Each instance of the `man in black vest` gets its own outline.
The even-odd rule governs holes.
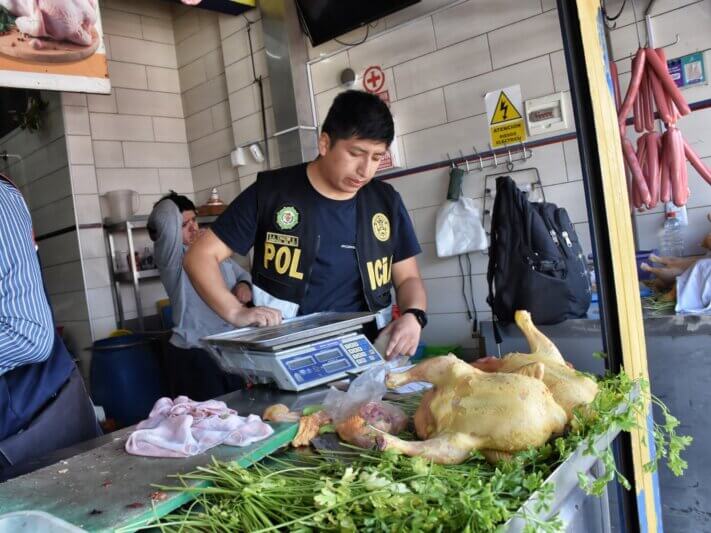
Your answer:
[[[421,251],[408,214],[398,193],[387,183],[372,179],[394,136],[393,120],[387,105],[376,95],[350,90],[337,96],[323,124],[318,146],[320,156],[312,162],[259,173],[256,182],[243,191],[204,235],[190,249],[185,257],[184,266],[196,290],[219,315],[236,326],[279,324],[283,314],[273,307],[302,315],[323,311],[388,311],[391,305],[391,290],[394,286],[402,316],[387,326],[384,338],[389,338],[385,356],[412,355],[416,350],[422,329],[426,324],[426,296],[415,257]],[[241,304],[223,283],[217,265],[233,253],[246,254],[254,246],[252,274],[255,302],[273,305],[248,308]]]

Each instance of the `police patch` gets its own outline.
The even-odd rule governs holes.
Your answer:
[[[276,223],[279,228],[283,230],[290,230],[297,226],[299,222],[299,213],[295,207],[291,206],[283,206],[276,214]]]
[[[390,224],[387,216],[382,213],[376,213],[372,218],[372,228],[375,236],[379,241],[383,242],[387,241],[390,237]]]

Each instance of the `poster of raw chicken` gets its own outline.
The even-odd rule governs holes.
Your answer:
[[[98,0],[0,0],[0,86],[22,88],[95,93],[109,93],[111,89],[99,13]]]

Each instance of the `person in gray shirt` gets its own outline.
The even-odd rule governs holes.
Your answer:
[[[183,268],[183,258],[189,246],[198,238],[200,231],[196,217],[196,209],[192,201],[186,197],[172,192],[156,203],[148,221],[149,234],[154,243],[154,259],[160,273],[160,279],[170,299],[174,326],[170,343],[179,348],[187,349],[204,347],[199,339],[206,336],[231,330],[235,327],[226,322],[213,311],[198,295]],[[227,259],[220,264],[220,271],[227,286],[231,288],[241,303],[247,303],[252,300],[250,274],[232,259]]]
[[[160,273],[161,281],[170,299],[172,310],[173,332],[167,347],[167,371],[172,396],[185,395],[198,402],[214,398],[243,387],[244,383],[240,376],[225,373],[204,348],[200,337],[232,330],[234,326],[221,319],[198,295],[183,268],[183,258],[188,248],[200,235],[195,206],[189,198],[172,192],[156,203],[148,221],[149,234],[154,243],[154,259]],[[220,271],[225,282],[242,303],[249,303],[252,298],[250,275],[231,258],[220,263]]]

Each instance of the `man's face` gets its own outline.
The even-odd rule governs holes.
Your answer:
[[[332,142],[327,134],[323,133],[319,139],[319,150],[324,177],[333,189],[341,193],[354,194],[371,180],[376,172],[381,159],[387,151],[387,147],[384,142],[357,138],[353,138]]]
[[[199,228],[196,217],[196,211],[189,210],[182,212],[183,223],[182,221],[182,239],[184,245],[188,246],[194,242],[197,237],[199,232]]]

